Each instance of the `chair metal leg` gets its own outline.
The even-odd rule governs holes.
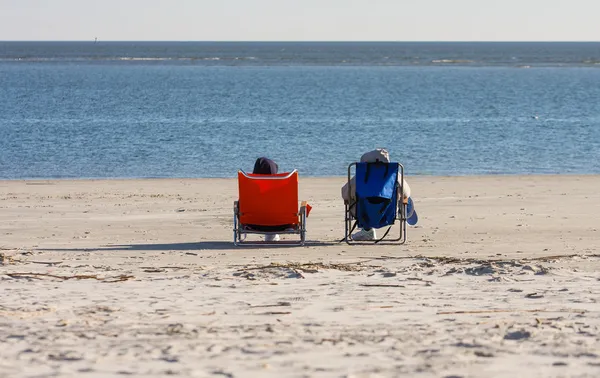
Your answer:
[[[345,241],[348,245],[363,244],[372,244],[376,243],[381,244],[386,244],[386,242],[392,242],[396,244],[404,244],[406,241],[406,208],[404,204],[400,203],[400,210],[398,211],[399,215],[396,221],[399,221],[399,233],[397,238],[391,239],[387,239],[383,238],[375,241],[356,241],[352,239],[352,233],[356,224],[352,227],[352,221],[354,220],[351,216],[349,211],[349,207],[346,203],[345,208],[345,219],[344,223],[345,227],[345,237],[340,241]]]
[[[301,209],[301,221],[300,228],[301,226],[300,233],[300,245],[304,245],[305,244],[306,236],[306,208],[304,205]]]
[[[245,229],[243,224],[241,224],[240,220],[239,205],[238,201],[234,201],[234,217],[233,221],[234,243],[235,246],[304,246],[306,239],[306,207],[302,206],[299,213],[299,224],[297,229],[289,232],[263,232]],[[246,241],[245,238],[242,238],[242,234],[246,235],[251,234],[262,235],[281,233],[292,235],[300,235],[300,241],[283,241],[275,242],[253,241]]]
[[[239,214],[238,201],[234,201],[234,207],[233,228],[233,235],[234,239],[233,242],[235,246],[238,246],[240,239],[240,235],[238,218]]]

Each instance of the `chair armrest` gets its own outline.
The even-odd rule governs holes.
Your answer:
[[[299,217],[300,216],[303,214],[306,214],[306,211],[307,201],[301,201],[301,204],[298,213]]]
[[[301,201],[301,204],[298,215],[301,216],[304,214],[307,218],[312,208],[307,202],[308,201]]]

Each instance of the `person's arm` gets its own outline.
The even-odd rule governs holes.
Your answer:
[[[348,183],[346,183],[341,189],[341,195],[344,201],[348,201],[349,199],[349,192]]]
[[[355,178],[353,177],[350,182],[352,189],[352,193],[350,193],[350,189],[348,183],[348,181],[341,189],[341,194],[344,201],[350,202],[351,199],[354,198],[355,189]]]
[[[407,198],[411,197],[411,191],[410,187],[406,181],[407,180],[403,180],[403,188],[404,196]]]
[[[403,190],[403,194],[404,198],[402,199],[405,203],[409,197],[411,197],[411,190],[409,185],[408,184],[404,178],[401,183],[400,181],[400,177],[398,177],[398,183],[402,186]]]

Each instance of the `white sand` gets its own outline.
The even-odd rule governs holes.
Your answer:
[[[343,205],[338,197],[343,178],[301,178],[301,196],[315,207],[308,220],[308,246],[291,248],[234,248],[232,244],[232,206],[238,188],[235,180],[0,181],[0,377],[80,376],[97,377],[129,375],[210,377],[279,376],[369,377],[402,375],[424,377],[535,377],[600,376],[600,176],[490,176],[486,177],[410,177],[410,182],[420,219],[419,226],[409,228],[407,245],[348,246],[337,242],[343,235]]]

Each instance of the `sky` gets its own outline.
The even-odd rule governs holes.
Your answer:
[[[0,0],[0,41],[31,40],[60,40],[149,41],[600,41],[600,0],[305,0],[47,0]]]

